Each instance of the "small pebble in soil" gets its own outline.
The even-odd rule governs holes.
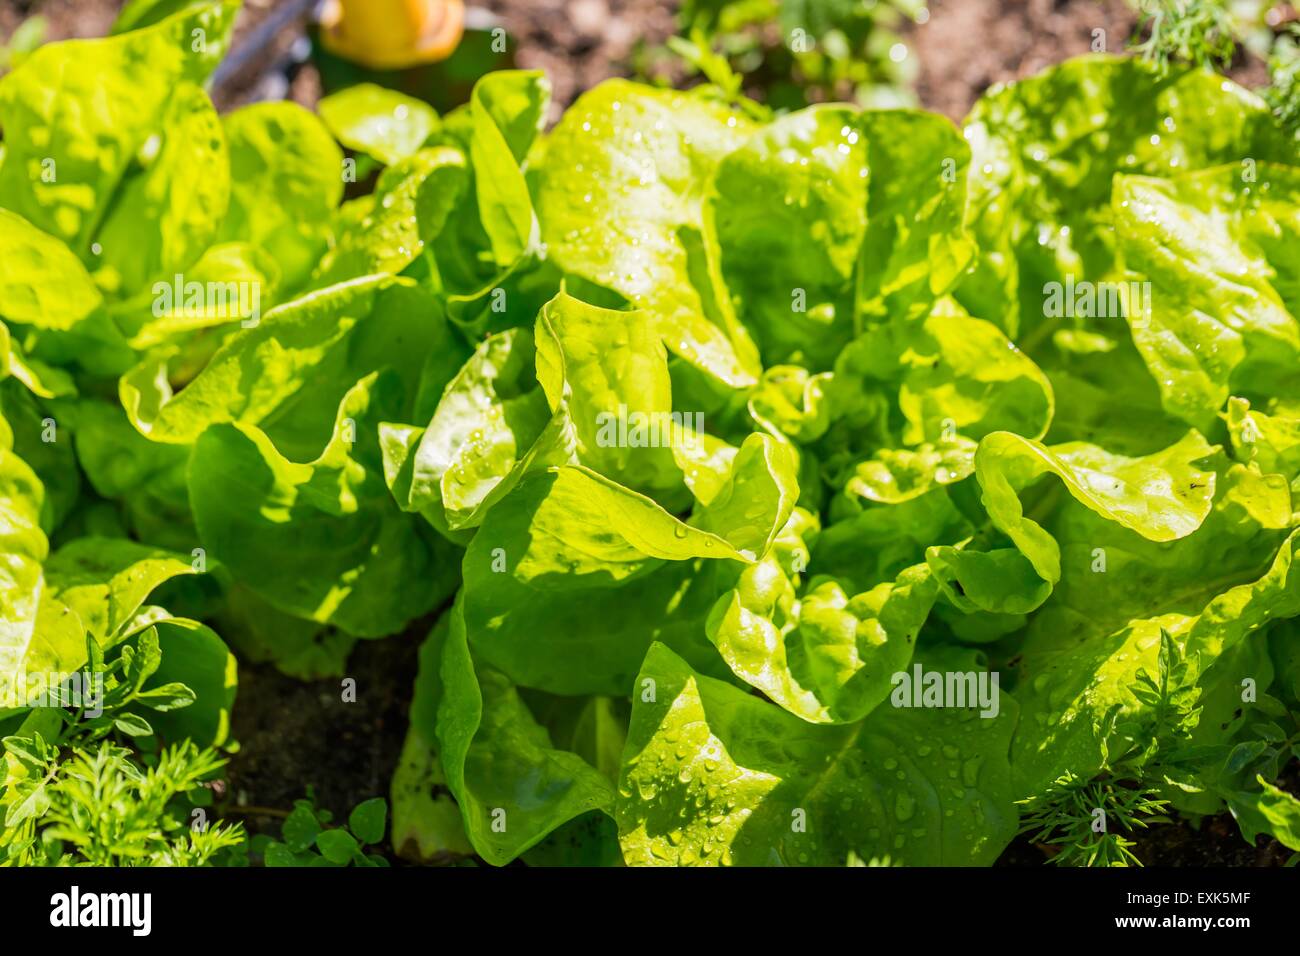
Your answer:
[[[604,31],[609,19],[609,11],[605,0],[576,0],[569,6],[569,18],[575,29],[584,35],[595,38],[600,36]]]

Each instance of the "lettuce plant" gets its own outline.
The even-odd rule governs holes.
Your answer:
[[[927,112],[823,104],[772,118],[708,87],[682,94],[614,79],[586,92],[547,133],[548,82],[537,71],[492,72],[446,117],[401,95],[365,86],[324,100],[317,116],[290,104],[263,104],[216,116],[201,85],[224,46],[233,6],[200,3],[104,40],[46,45],[0,82],[0,300],[5,368],[0,456],[0,676],[85,665],[88,655],[154,632],[197,699],[169,738],[219,743],[234,692],[229,650],[304,675],[336,674],[357,639],[422,640],[406,739],[392,786],[392,846],[415,859],[605,865],[987,865],[1025,828],[1084,863],[1136,860],[1124,832],[1167,810],[1194,816],[1231,810],[1249,842],[1262,833],[1300,850],[1300,802],[1278,784],[1295,753],[1300,664],[1300,536],[1300,156],[1263,101],[1218,76],[1109,57],[1076,59],[983,97],[962,130]],[[307,851],[316,833],[287,840],[281,863]]]

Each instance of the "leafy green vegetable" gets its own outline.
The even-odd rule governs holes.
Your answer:
[[[394,409],[395,375],[372,375],[358,382],[340,404],[334,434],[320,456],[307,465],[282,458],[265,434],[250,425],[214,425],[203,431],[190,458],[190,495],[198,533],[213,555],[258,594],[278,609],[322,623],[332,623],[357,636],[383,636],[437,604],[450,590],[444,569],[440,582],[432,543],[402,518],[382,480],[376,425]],[[394,595],[389,582],[409,573],[417,586]]]
[[[321,118],[342,145],[371,155],[386,165],[392,165],[416,153],[440,127],[437,113],[422,101],[372,84],[358,84],[322,99],[318,106]]]
[[[279,268],[279,286],[295,290],[315,266],[331,236],[331,217],[342,196],[341,155],[321,121],[305,110],[290,103],[262,103],[239,110],[224,118],[223,127],[231,166],[231,199],[216,242],[245,242],[275,259]]]
[[[101,303],[102,297],[83,265],[63,243],[36,228],[20,216],[7,210],[0,210],[0,241],[5,242],[0,280],[3,284],[4,318],[11,322],[37,324],[43,327],[69,328],[88,315]]]
[[[1298,395],[1294,369],[1300,357],[1300,339],[1295,316],[1300,307],[1300,264],[1295,251],[1300,235],[1300,176],[1295,168],[1262,164],[1248,168],[1220,167],[1167,180],[1125,176],[1116,183],[1113,200],[1124,268],[1165,291],[1153,300],[1150,315],[1129,316],[1134,341],[1157,382],[1166,411],[1206,429],[1232,393],[1292,400]]]
[[[634,710],[620,783],[619,835],[628,863],[646,865],[748,864],[835,865],[847,858],[848,848],[875,856],[890,855],[912,865],[977,865],[992,862],[1016,825],[1005,749],[1015,717],[1009,712],[992,721],[981,721],[973,711],[886,713],[843,728],[815,728],[729,686],[698,675],[662,645],[653,646],[637,682],[643,690]],[[962,669],[970,661],[950,658],[945,663]]]
[[[1300,169],[1294,140],[1254,95],[1207,73],[1105,56],[1076,59],[982,97],[963,130],[929,113],[828,103],[778,115],[747,100],[715,59],[717,85],[680,93],[615,79],[584,93],[549,132],[550,83],[536,70],[489,73],[450,114],[374,85],[343,89],[310,111],[276,102],[218,115],[202,86],[226,46],[235,4],[141,1],[127,7],[112,38],[42,46],[0,80],[0,535],[0,863],[204,863],[237,856],[276,866],[383,865],[385,841],[410,861],[545,865],[990,865],[1020,832],[1070,864],[1140,863],[1136,832],[1176,814],[1232,813],[1244,835],[1296,848],[1300,589],[1294,569],[1300,530]],[[265,661],[298,678],[346,677],[358,641],[422,636],[409,723],[389,797],[360,803],[342,826],[309,795],[286,814],[278,841],[219,823],[182,835],[231,741],[238,665]],[[98,678],[102,700],[77,699],[78,683]],[[1092,808],[1115,817],[1115,831],[1092,830]]]
[[[711,264],[704,235],[703,193],[716,164],[743,142],[752,125],[745,117],[702,99],[640,87],[614,79],[583,96],[550,135],[536,196],[543,237],[560,268],[607,288],[652,315],[667,348],[726,386],[743,387],[754,382],[759,367],[750,335],[727,314],[727,304],[716,288],[716,263]]]

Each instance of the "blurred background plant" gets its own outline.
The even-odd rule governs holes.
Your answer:
[[[1268,65],[1270,84],[1260,91],[1286,127],[1300,134],[1300,15],[1291,3],[1272,0],[1131,0],[1141,17],[1131,46],[1134,51],[1164,70],[1175,64],[1188,64],[1224,72],[1249,56]]]
[[[1300,23],[1292,21],[1288,26],[1287,32],[1279,36],[1271,55],[1270,66],[1272,81],[1270,86],[1265,92],[1265,96],[1284,127],[1294,132],[1300,139]]]
[[[8,41],[0,44],[0,72],[17,66],[25,57],[44,42],[48,26],[44,17],[37,15],[24,20],[13,33]]]
[[[1246,35],[1254,17],[1240,16],[1226,0],[1140,0],[1136,5],[1140,16],[1137,35],[1132,44],[1133,50],[1166,71],[1172,63],[1185,63],[1224,70],[1230,65],[1236,52],[1238,38]]]
[[[714,79],[719,56],[740,77],[745,92],[776,110],[792,110],[820,101],[850,101],[877,107],[913,105],[916,99],[911,87],[916,71],[914,55],[902,36],[909,23],[924,23],[930,16],[923,0],[687,0],[678,11],[679,36],[662,45],[644,47],[634,56],[633,69],[641,78],[660,83],[672,82],[675,71],[684,61],[687,75]]]

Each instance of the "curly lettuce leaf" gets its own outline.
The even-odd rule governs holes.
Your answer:
[[[706,623],[706,632],[733,673],[788,711],[814,723],[849,723],[863,718],[888,697],[894,674],[907,668],[921,628],[939,591],[928,569],[922,564],[903,570],[896,579],[852,596],[841,582],[821,576],[813,577],[805,591],[799,587],[810,556],[805,540],[816,538],[815,518],[797,511],[777,540],[778,547],[759,562],[743,570],[735,588],[717,601]]]
[[[592,810],[612,811],[614,784],[575,753],[555,747],[545,727],[538,722],[516,688],[503,674],[477,660],[466,640],[466,630],[458,607],[439,623],[421,648],[419,671],[412,708],[412,727],[424,741],[436,741],[436,760],[460,809],[465,835],[478,854],[493,865],[505,865],[568,822]],[[455,846],[454,832],[446,839]]]
[[[1020,493],[1045,475],[1055,475],[1072,498],[1100,516],[1153,542],[1169,542],[1191,535],[1208,516],[1215,490],[1216,473],[1195,467],[1215,450],[1194,430],[1177,443],[1153,455],[1131,459],[1082,442],[1050,448],[1008,432],[996,432],[983,439],[975,456],[976,474],[991,524],[1010,539],[1016,548],[983,550],[942,547],[931,548],[927,556],[950,598],[963,608],[1018,614],[1038,608],[1061,578],[1061,553],[1057,540],[1026,512]]]
[[[843,410],[844,432],[852,446],[861,441],[852,413],[859,407],[870,409],[873,395],[886,417],[876,425],[883,433],[871,444],[881,444],[870,457],[857,463],[843,483],[846,491],[872,501],[897,504],[968,477],[975,468],[976,443],[994,431],[1010,431],[1036,440],[1046,433],[1055,410],[1054,392],[1045,374],[992,324],[969,316],[935,313],[921,322],[875,327],[840,352],[831,389],[833,405]],[[841,438],[832,430],[832,441]]]
[[[59,402],[43,402],[15,383],[0,382],[0,405],[9,431],[11,451],[24,461],[36,475],[44,489],[42,527],[52,534],[59,532],[67,519],[75,510],[81,496],[82,484],[71,442],[67,441],[69,424]]]
[[[1042,309],[1046,283],[1066,279],[1102,281],[1113,271],[1116,233],[1108,212],[1112,180],[1116,173],[1167,175],[1248,159],[1286,161],[1295,151],[1275,124],[1268,108],[1257,96],[1210,71],[1183,69],[1164,74],[1137,58],[1095,55],[1072,59],[1025,80],[993,88],[974,105],[964,130],[972,155],[966,220],[981,248],[975,271],[958,289],[958,296],[971,311],[994,320],[1015,339],[1030,334],[1043,341],[1048,333]]]
[[[101,211],[89,256],[96,268],[96,281],[122,299],[146,289],[156,281],[170,281],[196,263],[215,238],[227,209],[231,187],[231,168],[220,119],[202,87],[183,83],[173,92],[162,117],[162,129],[141,145],[136,162],[142,169],[129,169],[118,185],[110,205]]]
[[[303,464],[287,460],[261,430],[245,422],[210,425],[195,443],[189,466],[189,494],[202,546],[240,582],[283,612],[337,627],[354,636],[375,637],[397,632],[410,620],[436,607],[455,586],[454,565],[448,558],[450,546],[424,534],[396,507],[383,480],[377,422],[389,418],[400,394],[394,375],[375,373],[354,385],[337,409],[333,436],[315,461]],[[395,580],[410,581],[410,586],[393,590]]]
[[[619,782],[616,815],[625,860],[631,865],[844,865],[852,852],[863,858],[886,857],[907,865],[988,865],[1017,831],[1007,751],[1016,717],[1007,700],[997,717],[982,720],[975,710],[886,709],[850,726],[815,727],[758,698],[696,672],[663,645],[652,645],[633,691],[634,709]],[[928,669],[975,672],[982,669],[971,652],[945,651],[927,658]]]
[[[1027,640],[1019,667],[1019,679],[1013,693],[1021,707],[1021,723],[1012,744],[1012,764],[1017,794],[1026,795],[1042,790],[1067,769],[1085,778],[1102,766],[1108,750],[1117,748],[1116,741],[1107,737],[1107,718],[1114,712],[1122,722],[1140,717],[1145,705],[1134,693],[1140,671],[1156,674],[1162,629],[1179,642],[1194,668],[1193,676],[1204,673],[1224,654],[1252,636],[1270,622],[1300,615],[1300,576],[1293,572],[1300,537],[1294,534],[1281,546],[1264,576],[1216,594],[1197,612],[1174,611],[1130,621],[1113,632],[1078,621],[1073,628],[1083,631],[1082,639],[1071,639],[1058,628],[1044,626],[1054,618],[1043,618]],[[1214,593],[1213,583],[1200,580],[1193,593]]]
[[[651,641],[679,631],[689,647],[708,649],[699,625],[719,591],[710,589],[707,576],[695,575],[694,559],[746,560],[726,539],[678,520],[652,501],[581,466],[565,466],[528,476],[489,512],[469,546],[463,562],[465,624],[476,653],[520,684],[562,694],[624,692]],[[539,624],[546,630],[546,641],[536,640]],[[583,668],[572,668],[567,661],[583,659]],[[601,628],[591,628],[591,620],[602,620]]]
[[[550,83],[541,71],[502,71],[488,73],[475,84],[470,101],[470,157],[475,171],[474,180],[480,219],[489,240],[494,260],[502,267],[508,267],[525,256],[536,252],[540,243],[540,230],[524,176],[525,161],[530,147],[542,127],[550,100]]]
[[[121,402],[136,429],[155,442],[189,444],[211,424],[234,422],[256,425],[264,421],[309,384],[327,354],[372,312],[377,294],[394,282],[389,275],[371,275],[307,294],[268,312],[257,325],[239,330],[222,345],[193,380],[177,393],[171,384],[169,363],[174,351],[148,357],[120,379],[119,390]]]
[[[867,226],[868,174],[866,137],[856,109],[825,104],[792,113],[761,129],[717,164],[704,205],[706,236],[716,246],[719,270],[736,305],[737,316],[754,335],[766,364],[787,362],[825,369],[854,331],[853,296],[857,261]]]
[[[1242,461],[1253,462],[1266,474],[1280,474],[1289,481],[1294,481],[1300,474],[1300,415],[1287,414],[1279,408],[1280,414],[1271,414],[1253,408],[1248,400],[1235,397],[1229,400],[1225,415],[1235,455]]]
[[[102,301],[101,294],[83,265],[64,243],[35,227],[21,216],[0,208],[0,303],[0,313],[8,321],[52,329],[69,329],[98,308]]]
[[[667,348],[712,378],[733,388],[754,384],[759,371],[755,349],[744,330],[729,320],[715,286],[716,263],[710,263],[703,235],[703,192],[716,164],[751,132],[751,123],[740,114],[698,97],[610,79],[582,96],[549,135],[535,193],[542,234],[552,258],[562,270],[614,292],[654,316]]]
[[[5,686],[19,672],[32,641],[43,591],[41,568],[48,551],[48,541],[41,525],[44,489],[36,475],[10,448],[11,435],[3,417],[0,417],[0,680]]]
[[[536,321],[536,376],[554,413],[563,413],[572,424],[577,461],[624,485],[649,494],[680,485],[681,477],[669,442],[648,440],[633,446],[629,430],[643,417],[643,430],[669,431],[670,425],[681,428],[686,418],[672,419],[672,399],[667,354],[652,317],[642,311],[620,312],[593,306],[562,292],[544,306]]]
[[[1300,169],[1260,163],[1248,177],[1238,164],[1170,179],[1132,176],[1116,177],[1112,201],[1120,255],[1130,278],[1151,284],[1149,311],[1129,308],[1127,318],[1135,343],[1157,383],[1165,410],[1204,430],[1213,422],[1231,393],[1300,398],[1295,370],[1300,361],[1300,294],[1300,263],[1293,249],[1300,243]]]
[[[321,120],[339,142],[350,149],[369,155],[386,165],[394,165],[418,152],[440,128],[440,120],[435,110],[423,101],[371,83],[359,83],[323,97],[317,105]]]
[[[467,183],[466,160],[461,151],[445,146],[426,148],[382,171],[373,195],[343,207],[336,226],[337,242],[317,267],[310,285],[318,289],[376,274],[398,274],[408,267],[442,231]]]
[[[279,265],[278,287],[293,291],[303,283],[324,252],[331,235],[332,218],[343,193],[342,156],[319,119],[294,103],[259,103],[231,112],[222,121],[231,166],[231,197],[216,242],[249,242]],[[274,290],[269,287],[263,294],[269,302]]]
[[[128,219],[142,214],[161,231],[142,229],[136,220],[129,240],[103,243],[104,263],[130,274],[151,260],[141,254],[141,242],[151,243],[150,252],[187,265],[202,252],[204,232],[224,207],[228,178],[223,141],[215,114],[199,86],[224,55],[238,5],[237,1],[197,5],[145,28],[105,39],[69,41],[42,46],[0,82],[0,125],[7,131],[0,171],[0,192],[6,207],[64,243],[89,266],[101,265],[90,245],[116,214],[119,229]],[[203,164],[196,168],[184,165],[197,159]]]
[[[113,539],[88,536],[75,539],[57,550],[45,565],[46,580],[51,594],[78,615],[84,627],[105,647],[116,643],[132,630],[135,616],[151,593],[162,584],[176,577],[197,573],[191,561],[177,554],[139,544],[127,539]]]
[[[947,119],[920,110],[869,110],[861,114],[870,176],[866,235],[862,245],[855,292],[855,313],[863,326],[883,321],[916,321],[924,318],[939,299],[953,289],[968,270],[978,250],[964,225],[971,149],[956,128]]]
[[[417,430],[390,425],[384,427],[385,474],[402,509],[419,513],[444,534],[478,526],[489,508],[530,471],[568,461],[571,453],[564,420],[553,417],[533,372],[534,357],[533,338],[528,329],[512,329],[485,339],[446,387],[427,428]]]

